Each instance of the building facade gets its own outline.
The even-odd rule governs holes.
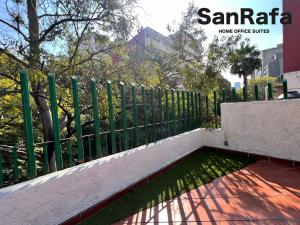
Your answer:
[[[262,75],[266,75],[274,77],[280,77],[283,73],[283,46],[282,44],[278,44],[275,48],[273,48],[262,50],[262,55],[261,53],[262,61]]]
[[[138,58],[142,61],[146,60],[148,55],[146,54],[151,55],[152,51],[152,49],[157,50],[168,53],[172,53],[176,54],[177,53],[175,49],[174,48],[174,43],[170,38],[163,35],[149,27],[146,27],[141,29],[136,36],[135,36],[128,42],[127,46],[129,50],[131,56]],[[192,48],[188,46],[184,46],[184,51],[188,58],[192,58],[196,55],[196,51]],[[198,47],[202,50],[202,48],[200,42]]]

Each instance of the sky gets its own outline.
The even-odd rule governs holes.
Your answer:
[[[141,26],[146,27],[148,26],[161,33],[167,36],[168,32],[166,28],[167,24],[176,21],[180,21],[182,13],[186,10],[190,1],[188,0],[140,0],[139,4],[140,6],[136,12]],[[230,29],[228,28],[237,29],[243,28],[260,29],[269,29],[271,33],[265,34],[251,34],[243,35],[244,38],[249,37],[251,40],[251,44],[257,45],[257,48],[261,50],[274,47],[278,44],[282,43],[282,25],[278,22],[274,25],[231,25],[232,26],[224,25],[216,25],[212,24],[206,25],[202,25],[202,27],[205,31],[208,37],[207,43],[204,46],[210,42],[214,35],[219,35],[218,30],[222,28]],[[252,8],[255,13],[262,12],[269,12],[274,8],[279,8],[282,12],[282,0],[194,0],[195,5],[200,8],[208,8],[211,10],[211,14],[214,12],[239,12],[241,8]],[[236,76],[231,74],[226,70],[223,75],[233,83],[239,81],[242,83],[242,79],[240,79]]]

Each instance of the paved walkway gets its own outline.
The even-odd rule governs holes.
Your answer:
[[[188,193],[183,194],[175,199],[165,202],[154,207],[131,216],[116,224],[171,224],[175,225],[184,224],[199,224],[208,225],[212,224],[229,225],[251,225],[255,224],[264,225],[300,225],[300,167],[292,167],[291,163],[286,163],[275,161],[270,162],[261,160],[239,171],[217,179],[210,183],[202,186]]]

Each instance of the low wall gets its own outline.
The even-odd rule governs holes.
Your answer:
[[[300,71],[294,71],[296,72],[292,72],[286,73],[284,75],[284,79],[286,79],[288,84],[288,90],[291,91],[300,91]]]
[[[20,224],[24,225],[57,224],[64,221],[69,218],[120,191],[159,170],[165,167],[202,146],[201,129],[197,129],[186,133],[159,141],[155,144],[151,144],[89,162],[81,165],[31,180],[23,183],[0,189],[0,224],[11,225]]]
[[[214,130],[203,130],[202,134],[202,138],[205,142],[205,146],[215,147],[249,153],[279,158],[296,161],[300,161],[300,99],[276,101],[244,102],[246,103],[227,103],[221,105],[222,118],[221,125],[222,129]],[[226,141],[229,145],[224,145]]]

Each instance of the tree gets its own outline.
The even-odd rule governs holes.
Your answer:
[[[238,43],[241,39],[241,35],[223,36],[221,37],[215,36],[206,49],[203,47],[205,42],[207,39],[205,32],[199,25],[197,16],[198,8],[192,3],[190,3],[187,9],[183,14],[182,20],[177,25],[168,25],[170,36],[174,43],[175,53],[171,55],[173,59],[171,62],[175,65],[173,73],[178,74],[182,77],[183,81],[184,87],[188,89],[200,90],[205,94],[206,94],[214,89],[220,89],[226,86],[222,74],[229,64],[228,57],[235,49]],[[164,57],[165,61],[168,57]],[[193,53],[191,55],[191,48]]]
[[[240,43],[240,47],[236,49],[233,53],[229,55],[230,67],[231,65],[230,70],[232,74],[236,74],[240,77],[243,76],[244,84],[246,91],[248,86],[248,82],[247,77],[252,74],[252,72],[261,67],[260,51],[256,49],[256,47],[250,45],[249,40],[247,40]]]
[[[169,36],[173,41],[173,48],[178,56],[180,60],[192,61],[190,60],[193,59],[200,61],[203,55],[203,43],[207,38],[204,30],[199,25],[197,16],[198,8],[194,3],[189,3],[187,10],[183,14],[182,12],[182,17],[180,22],[176,26],[175,22],[173,25],[168,24],[167,28],[170,34]],[[194,51],[192,53],[190,49]]]
[[[84,0],[51,0],[39,1],[35,0],[19,1],[11,0],[5,2],[5,7],[6,11],[1,14],[0,19],[1,28],[0,52],[6,55],[24,68],[28,69],[30,77],[30,81],[32,90],[31,94],[37,107],[42,124],[44,137],[45,142],[53,140],[53,131],[51,114],[48,105],[45,81],[45,74],[52,70],[48,66],[48,58],[58,53],[54,51],[56,45],[62,46],[62,54],[68,57],[68,67],[71,68],[92,59],[97,55],[119,45],[119,40],[126,40],[133,26],[134,17],[131,13],[136,0]],[[92,52],[83,59],[78,59],[77,54],[85,34],[92,31],[98,32],[103,35],[107,35],[114,37],[115,41],[105,49],[101,48]],[[53,146],[49,145],[49,150],[50,168],[52,172],[56,170]],[[73,41],[74,48],[70,57],[67,56],[65,47],[69,41]],[[17,80],[14,74],[4,74],[12,80]]]

